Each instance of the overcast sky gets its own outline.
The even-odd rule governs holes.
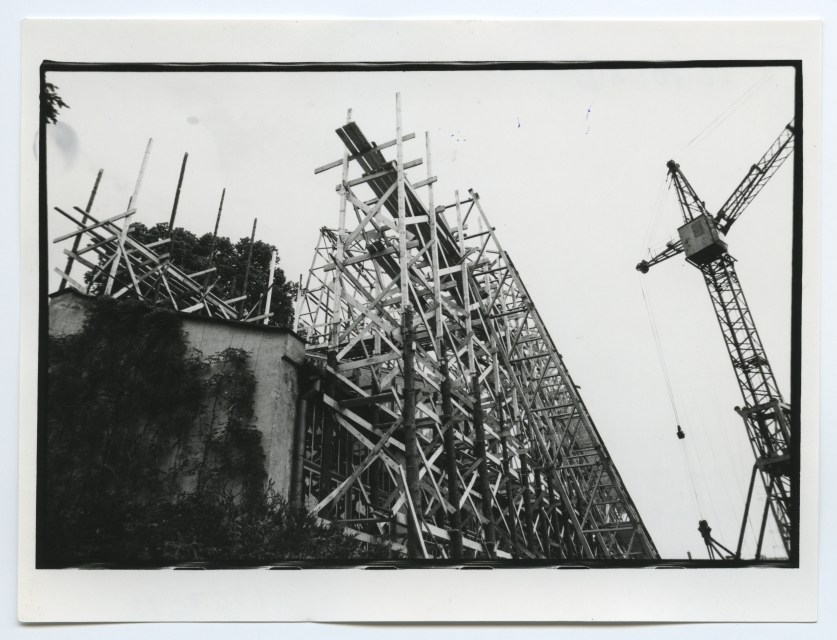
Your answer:
[[[59,125],[49,127],[49,207],[85,206],[99,168],[105,170],[92,215],[100,219],[125,211],[149,137],[155,139],[134,219],[150,224],[169,220],[183,152],[190,153],[178,211],[178,224],[198,234],[212,231],[222,188],[227,190],[219,234],[236,239],[247,236],[258,217],[257,238],[277,246],[285,275],[295,281],[310,265],[320,226],[337,226],[339,169],[314,176],[314,168],[341,157],[343,146],[333,131],[345,122],[347,108],[367,137],[380,143],[395,138],[395,92],[402,94],[404,133],[416,132],[416,140],[405,143],[405,161],[424,156],[423,132],[431,132],[437,204],[452,203],[454,190],[476,189],[501,242],[514,261],[576,383],[646,525],[663,557],[706,556],[696,521],[705,517],[723,545],[735,547],[753,458],[741,419],[733,410],[742,400],[702,276],[679,256],[641,276],[633,269],[647,248],[674,236],[682,221],[674,192],[663,189],[667,160],[674,158],[711,212],[716,212],[793,116],[793,71],[785,68],[736,69],[334,73],[49,73],[69,108],[61,112]],[[727,240],[756,323],[785,399],[789,401],[792,163],[785,163],[733,228]],[[686,441],[676,439],[676,426],[640,283],[642,277],[653,305]],[[50,239],[73,228],[55,212],[49,213]],[[780,555],[781,545],[770,523],[765,554]],[[64,265],[60,247],[50,244],[51,267]],[[745,539],[745,555],[754,553],[757,530]],[[425,166],[409,170],[413,182],[427,177]]]

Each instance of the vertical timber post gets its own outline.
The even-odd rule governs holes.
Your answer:
[[[494,556],[495,548],[495,537],[492,506],[492,495],[488,473],[487,454],[483,421],[479,376],[477,372],[473,341],[473,331],[468,264],[465,259],[464,234],[464,228],[461,212],[459,193],[457,189],[455,193],[455,205],[457,217],[459,250],[462,260],[460,277],[461,281],[467,333],[471,337],[468,341],[468,359],[471,382],[473,401],[472,419],[474,431],[474,455],[478,462],[478,480],[483,516],[485,520],[483,527],[486,544],[486,554],[489,558]]]
[[[295,303],[294,304],[294,314],[293,319],[292,330],[296,333],[298,329],[299,319],[301,308],[303,286],[302,281],[302,273],[300,275],[297,287]]]
[[[505,484],[509,522],[508,524],[511,536],[513,553],[517,555],[518,545],[516,518],[516,512],[514,506],[513,486],[509,454],[508,439],[510,432],[506,427],[505,420],[505,410],[503,406],[503,397],[499,374],[499,362],[497,354],[497,346],[495,338],[492,336],[494,379],[496,406],[496,414],[498,418],[502,455],[502,465]]]
[[[454,431],[453,413],[451,395],[451,385],[448,368],[446,343],[442,337],[440,341],[440,370],[442,377],[441,385],[442,409],[442,422],[445,429],[443,437],[444,441],[446,471],[448,486],[448,500],[453,508],[448,517],[450,527],[451,559],[461,559],[463,550],[462,545],[461,518],[459,505],[460,500]]]
[[[257,224],[257,217],[254,221],[249,246],[244,278],[241,295],[246,296],[247,292],[252,256],[254,241]],[[238,313],[240,319],[247,302],[246,297],[239,302],[239,308]]]
[[[421,542],[419,538],[422,534],[418,528],[416,520],[421,512],[421,497],[419,473],[420,456],[418,450],[417,433],[415,419],[415,381],[412,320],[413,316],[412,308],[408,306],[404,308],[402,329],[403,341],[403,368],[404,380],[402,417],[404,430],[406,461],[406,488],[416,514],[416,518],[408,516],[408,553],[410,558],[423,558]]]
[[[329,493],[331,489],[331,480],[334,463],[335,433],[336,421],[332,409],[322,404],[322,436],[320,482],[318,500],[322,501]],[[324,393],[336,402],[336,382],[333,374],[327,371],[324,386]],[[337,350],[330,350],[327,355],[327,366],[336,371],[337,361]]]
[[[570,543],[568,539],[568,532],[566,526],[562,529],[563,523],[558,511],[553,479],[552,474],[553,466],[551,463],[544,469],[545,473],[548,499],[548,507],[552,508],[552,524],[556,539],[563,542],[563,546],[559,546],[559,559],[569,559],[571,555]]]
[[[526,537],[527,547],[531,553],[535,551],[535,541],[531,494],[529,479],[529,454],[527,450],[520,453],[521,469],[521,480],[523,488],[524,512],[524,520],[526,531]]]
[[[173,238],[173,233],[182,185],[189,153],[185,153],[183,160],[176,190],[174,202],[169,224],[169,237]],[[173,245],[169,248],[173,259]],[[175,241],[172,238],[172,243]]]
[[[503,471],[505,479],[507,502],[507,507],[509,514],[509,525],[514,553],[517,554],[518,546],[518,533],[516,521],[516,513],[514,503],[514,490],[510,466],[508,443],[508,437],[509,431],[505,428],[502,411],[498,414],[501,416],[501,444],[503,456]]]
[[[535,487],[535,503],[537,512],[539,517],[538,520],[540,527],[540,532],[545,558],[551,559],[551,546],[549,534],[549,525],[543,505],[545,494],[542,483],[541,471],[540,467],[534,467]]]
[[[400,93],[396,93],[397,186],[400,277],[400,289],[402,313],[402,362],[404,381],[402,415],[405,443],[405,477],[408,496],[407,506],[408,554],[411,559],[424,557],[418,521],[421,511],[421,496],[419,476],[419,457],[415,419],[415,394],[413,340],[413,314],[409,296],[408,258],[406,234],[406,199],[403,157],[402,117]],[[414,514],[409,513],[410,509],[414,509]]]
[[[275,273],[277,254],[277,250],[274,249],[271,255],[267,292],[264,311],[266,316],[263,321],[263,324],[267,325],[270,318],[270,311]]]
[[[218,233],[225,195],[225,187],[222,191],[221,198],[215,224],[210,252],[209,265],[211,268],[214,258]],[[207,274],[207,280],[209,277]]]
[[[349,154],[346,148],[343,155],[338,236],[335,259],[334,280],[334,297],[332,301],[331,318],[332,323],[327,356],[327,364],[333,371],[337,371],[337,358],[342,311],[342,261],[344,256],[345,224],[345,213],[347,197],[347,184],[349,161]],[[319,493],[319,500],[323,500],[329,493],[334,462],[334,441],[336,422],[332,408],[323,407],[323,418],[321,458],[321,471]],[[336,402],[336,383],[333,373],[327,372],[324,392]],[[348,109],[347,122],[351,122],[352,110]]]
[[[437,212],[434,205],[433,183],[429,182],[428,209],[431,249],[431,265],[433,277],[435,349],[442,379],[440,387],[442,409],[443,439],[448,495],[447,497],[452,509],[447,515],[450,544],[450,559],[461,559],[463,555],[460,504],[461,497],[458,476],[457,454],[455,445],[452,397],[448,364],[447,347],[444,336],[439,268]],[[429,180],[432,176],[432,163],[430,133],[426,132],[427,175]]]
[[[495,537],[492,506],[492,495],[488,473],[487,454],[483,421],[479,381],[478,375],[474,374],[472,378],[472,391],[474,398],[473,416],[474,436],[474,454],[478,461],[478,472],[483,515],[485,519],[484,528],[486,544],[486,554],[490,557],[494,556]]]
[[[162,275],[166,273],[169,264],[174,261],[176,245],[176,238],[174,234],[174,228],[181,190],[189,153],[185,153],[182,163],[178,181],[172,210],[168,227],[169,239],[169,246],[168,257],[166,258],[164,266],[160,273],[161,275],[157,279],[154,287],[153,304],[156,305],[158,299],[160,283],[162,282]]]
[[[124,242],[130,227],[131,214],[125,217],[123,221],[123,226],[117,241],[117,245],[115,249],[116,254],[112,263],[104,294],[108,297],[111,293],[120,261],[120,253],[124,251]],[[136,208],[139,192],[149,156],[153,143],[153,139],[149,139],[133,194],[129,200],[128,211]]]
[[[381,479],[384,469],[384,464],[378,456],[369,464],[369,497],[371,505],[376,509],[379,507],[381,483]],[[380,420],[380,409],[377,403],[370,406],[371,423],[376,427]],[[377,379],[372,375],[371,386],[371,395],[375,396],[380,394],[380,387]]]
[[[294,448],[293,459],[290,498],[291,503],[300,506],[304,505],[304,482],[304,466],[309,409],[311,391],[300,390],[300,394],[297,404],[297,411],[295,423],[293,444]],[[319,385],[318,379],[314,388]]]

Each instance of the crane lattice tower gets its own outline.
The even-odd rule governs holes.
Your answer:
[[[737,188],[714,216],[709,213],[678,165],[672,160],[667,163],[670,178],[675,188],[684,223],[678,230],[679,239],[669,242],[662,251],[637,265],[638,272],[647,273],[650,267],[684,252],[686,260],[701,271],[708,290],[745,405],[735,409],[743,419],[755,459],[750,481],[735,558],[740,558],[756,476],[760,476],[766,496],[764,511],[761,518],[755,559],[760,558],[768,512],[772,513],[786,553],[791,556],[792,521],[791,516],[791,407],[783,399],[735,270],[735,259],[729,254],[725,236],[747,207],[793,151],[795,130],[791,120],[760,160],[752,166]]]

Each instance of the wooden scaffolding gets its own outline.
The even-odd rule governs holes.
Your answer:
[[[129,234],[132,218],[136,214],[141,187],[153,140],[149,140],[134,190],[126,211],[98,221],[91,213],[103,172],[99,171],[86,208],[75,206],[71,213],[57,206],[55,210],[76,225],[76,230],[55,238],[52,243],[72,243],[70,247],[62,249],[67,261],[63,270],[55,266],[54,271],[61,279],[59,291],[69,285],[82,293],[106,295],[117,299],[125,296],[170,308],[177,311],[241,321],[269,323],[273,314],[270,309],[277,253],[272,254],[267,288],[249,310],[244,303],[248,296],[248,278],[256,229],[254,220],[245,275],[238,295],[225,299],[214,289],[220,278],[215,275],[217,268],[213,263],[225,191],[223,191],[214,229],[211,252],[200,269],[189,273],[173,264],[171,247],[177,240],[173,235],[178,205],[188,154],[184,155],[168,229],[169,236],[146,244]],[[90,271],[86,284],[80,283],[70,275],[76,262]]]
[[[380,539],[413,558],[622,559],[658,559],[659,555],[557,349],[507,252],[503,249],[475,190],[442,206],[436,204],[429,135],[424,136],[426,157],[404,162],[405,143],[416,136],[402,134],[400,96],[396,96],[396,138],[379,146],[371,143],[351,117],[336,132],[345,147],[343,157],[314,171],[340,170],[338,228],[322,230],[307,281],[298,298],[293,329],[307,339],[307,359],[317,372],[300,403],[297,450],[291,493],[321,517],[341,524],[367,540]],[[405,172],[424,163],[427,177],[412,182]]]

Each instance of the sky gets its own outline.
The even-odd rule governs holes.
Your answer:
[[[404,133],[417,133],[404,147],[404,161],[425,157],[424,132],[430,132],[436,204],[452,204],[455,190],[475,189],[503,247],[511,256],[558,348],[662,557],[707,556],[696,525],[705,518],[722,544],[735,548],[753,459],[742,422],[732,408],[743,403],[701,274],[678,255],[642,276],[633,268],[646,252],[674,235],[682,220],[674,191],[665,189],[666,161],[674,158],[710,211],[716,212],[793,116],[793,70],[782,68],[732,69],[321,73],[49,73],[68,107],[48,130],[48,206],[85,207],[98,170],[105,169],[92,213],[99,220],[125,211],[149,138],[154,140],[134,219],[150,224],[169,220],[183,154],[189,154],[176,223],[198,234],[212,231],[223,187],[227,189],[219,233],[235,240],[250,235],[254,218],[258,218],[257,238],[276,245],[286,277],[296,281],[310,266],[320,227],[337,225],[339,169],[315,175],[314,168],[342,157],[343,145],[333,131],[346,122],[347,108],[368,138],[381,143],[395,138],[395,93],[401,92]],[[792,162],[784,164],[725,238],[784,398],[789,400]],[[685,440],[676,439],[676,423],[645,301],[652,306]],[[48,221],[50,239],[74,229],[53,210]],[[782,545],[769,523],[764,553],[778,557]],[[50,267],[63,266],[62,245],[50,244]],[[745,539],[744,556],[753,555],[758,522]],[[413,183],[428,176],[424,164],[407,172]],[[57,289],[58,276],[50,275],[50,290]]]

